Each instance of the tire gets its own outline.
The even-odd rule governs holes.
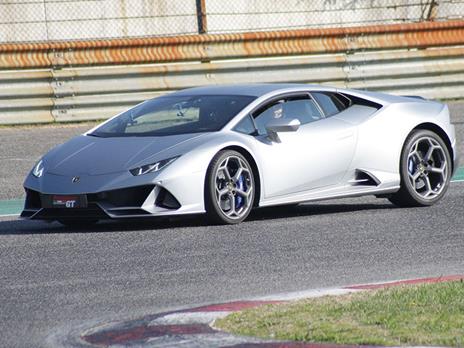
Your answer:
[[[209,165],[206,176],[205,185],[205,203],[207,215],[210,222],[218,224],[236,224],[241,222],[247,218],[252,209],[256,190],[253,171],[251,166],[245,157],[238,152],[230,150],[224,150],[217,153]]]
[[[394,204],[401,207],[409,207],[430,206],[436,203],[443,198],[448,188],[451,177],[452,165],[450,154],[446,145],[443,140],[434,132],[427,130],[414,130],[407,138],[403,147],[400,160],[400,174],[401,178],[400,189],[388,199]]]
[[[89,227],[97,223],[99,221],[95,219],[61,219],[57,221],[63,225],[67,227],[74,228],[84,228]]]

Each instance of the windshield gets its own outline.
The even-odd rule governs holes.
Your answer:
[[[146,136],[157,136],[218,131],[223,127],[240,111],[256,97],[246,96],[216,95],[204,95],[202,96],[165,96],[147,101],[125,112],[99,127],[88,135],[103,137]]]

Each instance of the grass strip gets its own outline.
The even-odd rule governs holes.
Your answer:
[[[328,296],[281,304],[264,306],[235,313],[215,322],[215,327],[235,334],[273,339],[323,343],[396,346],[403,345],[448,346],[464,347],[464,281],[456,281],[431,284],[399,286],[372,291],[367,291],[340,296]]]

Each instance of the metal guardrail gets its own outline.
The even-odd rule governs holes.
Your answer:
[[[175,62],[182,61],[208,61],[222,59],[263,57],[287,55],[329,53],[365,50],[405,48],[423,48],[464,44],[464,20],[441,22],[430,22],[321,29],[287,30],[288,31],[193,35],[174,37],[162,37],[101,40],[7,44],[0,45],[0,69],[49,67],[56,68],[96,65]]]
[[[0,65],[4,70],[0,71],[0,124],[82,121],[106,118],[145,99],[177,89],[209,84],[247,82],[281,82],[320,83],[344,87],[376,90],[400,94],[418,94],[429,98],[450,99],[464,98],[464,21],[428,23],[353,28],[200,36],[130,40],[112,40],[95,43],[84,42],[7,45],[0,46]]]

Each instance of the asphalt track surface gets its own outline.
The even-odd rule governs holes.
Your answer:
[[[54,335],[62,335],[78,327],[92,326],[103,322],[128,319],[181,307],[232,300],[283,292],[350,284],[464,273],[464,182],[452,183],[445,199],[438,205],[428,208],[397,209],[386,200],[369,197],[329,201],[302,205],[295,208],[275,208],[256,211],[248,221],[237,226],[206,226],[201,216],[173,221],[112,222],[98,225],[88,230],[69,230],[57,224],[18,220],[14,217],[0,217],[0,347],[29,347],[50,346]],[[0,129],[0,199],[16,199],[22,196],[21,182],[34,163],[46,149],[86,129],[89,125],[61,127],[9,128]],[[461,103],[453,108],[459,139],[464,141],[463,107]],[[463,154],[463,141],[458,147]]]

